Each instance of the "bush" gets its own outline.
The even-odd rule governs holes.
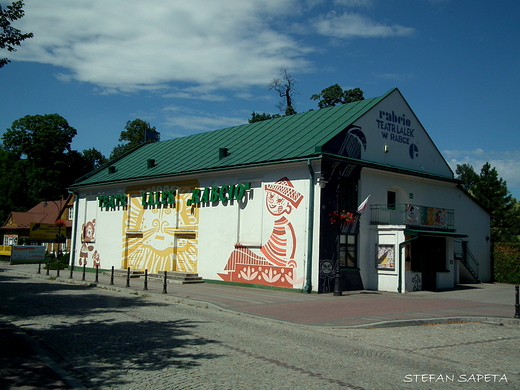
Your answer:
[[[496,243],[494,246],[494,277],[496,282],[514,284],[520,284],[520,243]]]
[[[66,254],[62,255],[59,259],[55,254],[49,253],[45,256],[46,269],[55,270],[60,269],[60,270],[68,268],[69,258],[69,254]]]

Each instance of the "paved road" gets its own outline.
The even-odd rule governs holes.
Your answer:
[[[33,388],[146,389],[294,389],[520,389],[520,326],[513,321],[499,325],[495,322],[458,323],[390,328],[349,329],[326,326],[317,327],[278,321],[196,304],[178,303],[176,297],[158,294],[147,296],[1,273],[0,278],[1,318],[27,333],[66,374],[50,383],[31,384],[23,381],[28,367],[21,367],[17,377],[12,371],[6,376],[5,367],[0,367],[1,388]]]

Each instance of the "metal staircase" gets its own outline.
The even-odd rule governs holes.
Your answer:
[[[465,267],[472,276],[477,284],[481,282],[479,275],[479,263],[469,249],[466,241],[460,241],[462,245],[462,253],[455,253],[454,255],[455,259],[459,260]],[[471,261],[472,264],[470,264],[470,259]],[[475,271],[474,266],[476,269]]]

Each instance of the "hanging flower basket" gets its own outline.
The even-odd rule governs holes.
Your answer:
[[[66,226],[65,221],[61,219],[57,219],[55,222],[55,225],[59,227],[64,227]]]
[[[353,213],[344,211],[343,209],[341,212],[334,211],[330,216],[330,223],[333,225],[349,226],[354,224],[356,220],[356,216]]]

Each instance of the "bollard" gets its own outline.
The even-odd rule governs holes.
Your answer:
[[[46,271],[46,275],[50,275],[50,269],[49,262],[46,262],[46,268],[47,266]]]
[[[60,277],[60,266],[58,262],[57,264],[57,268],[56,277]]]
[[[514,318],[520,318],[520,310],[519,293],[519,287],[517,284],[515,287],[516,302],[515,305],[515,314]]]
[[[164,271],[164,279],[163,290],[163,294],[166,294],[167,292],[167,271]]]
[[[87,280],[86,279],[85,277],[86,275],[86,261],[83,265],[82,280],[83,281]]]
[[[145,273],[144,286],[144,290],[148,290],[148,271],[149,270],[145,269]]]
[[[37,274],[41,274],[41,261],[38,265],[38,269]]]
[[[114,285],[114,266],[112,266],[111,269],[111,276],[110,285]]]
[[[130,267],[128,267],[127,272],[127,280],[126,287],[130,287]]]
[[[97,283],[99,282],[98,273],[99,269],[99,265],[96,265],[95,280],[96,284]]]

